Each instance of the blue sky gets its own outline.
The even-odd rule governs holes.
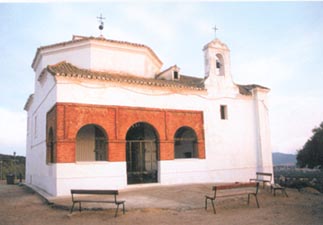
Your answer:
[[[72,35],[99,36],[97,16],[101,13],[106,17],[103,35],[107,38],[145,44],[153,49],[163,62],[165,68],[177,63],[183,74],[200,77],[204,76],[203,46],[214,38],[214,25],[218,26],[217,37],[227,44],[231,51],[231,65],[234,82],[240,84],[256,83],[270,88],[269,101],[270,122],[273,152],[296,153],[311,136],[311,130],[323,121],[323,72],[322,68],[323,58],[323,2],[210,2],[182,2],[150,2],[133,3],[129,2],[65,3],[0,3],[0,48],[2,56],[0,58],[1,78],[0,87],[0,153],[11,154],[16,151],[18,155],[25,155],[26,125],[26,113],[23,108],[29,94],[33,93],[34,75],[31,64],[38,47],[70,40]]]

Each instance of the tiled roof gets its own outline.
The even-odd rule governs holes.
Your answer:
[[[131,46],[141,48],[146,48],[157,60],[161,65],[163,63],[151,48],[145,45],[141,44],[128,42],[124,41],[120,41],[108,39],[106,39],[102,37],[82,37],[80,38],[76,38],[70,41],[63,42],[45,46],[42,46],[37,49],[35,56],[32,63],[32,67],[34,66],[37,56],[41,50],[53,48],[58,47],[62,47],[72,43],[76,43],[91,40],[95,40],[105,42],[113,43]]]
[[[180,77],[179,82],[188,84],[189,85],[194,85],[199,86],[204,88],[204,79],[199,78],[195,77],[188,76],[184,75],[181,74]]]
[[[240,94],[245,95],[252,95],[252,89],[257,88],[259,88],[269,90],[269,88],[255,84],[243,85],[238,85],[240,84],[236,85],[240,88],[239,89]]]
[[[94,79],[106,81],[125,83],[140,85],[144,85],[160,87],[171,87],[179,89],[204,90],[204,86],[203,79],[195,78],[181,75],[181,79],[176,81],[172,80],[152,79],[139,77],[124,73],[120,72],[110,71],[105,71],[103,72],[84,69],[79,68],[71,64],[64,61],[54,65],[48,65],[46,69],[54,76],[59,76],[79,78],[88,79]]]
[[[105,81],[125,83],[133,84],[138,85],[143,85],[161,87],[168,87],[181,89],[200,90],[205,90],[204,79],[184,75],[180,75],[180,80],[151,79],[134,76],[133,75],[120,72],[110,71],[105,71],[103,72],[84,69],[79,68],[71,64],[64,61],[54,65],[48,65],[46,69],[50,73],[55,76],[59,76],[79,78],[88,79],[95,79]],[[257,88],[265,89],[269,90],[268,88],[256,84],[242,85],[237,84],[240,94],[245,95],[252,95],[252,89]]]

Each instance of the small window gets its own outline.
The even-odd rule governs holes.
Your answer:
[[[220,105],[220,115],[222,120],[227,120],[228,118],[227,106],[225,105]]]
[[[178,80],[179,78],[177,70],[176,72],[175,70],[173,74],[174,76],[174,80]]]

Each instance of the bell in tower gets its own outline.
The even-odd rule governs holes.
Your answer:
[[[211,75],[224,76],[230,75],[228,71],[229,69],[230,61],[230,51],[228,47],[218,39],[216,39],[204,46],[203,52],[204,50],[205,60],[205,76],[208,77]]]
[[[221,64],[217,59],[216,64],[216,69],[220,69],[221,68]]]

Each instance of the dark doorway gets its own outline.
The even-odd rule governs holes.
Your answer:
[[[174,145],[175,158],[196,158],[198,157],[197,144],[197,137],[195,132],[192,128],[188,127],[180,127],[176,132],[174,138],[175,143],[174,141],[175,147]]]
[[[54,153],[54,133],[52,128],[50,128],[49,131],[47,143],[47,163],[54,163],[54,156],[55,158]]]
[[[158,182],[158,138],[154,128],[150,125],[146,123],[141,122],[135,124],[131,126],[127,133],[126,138],[126,150],[127,172],[127,184],[153,183]]]

